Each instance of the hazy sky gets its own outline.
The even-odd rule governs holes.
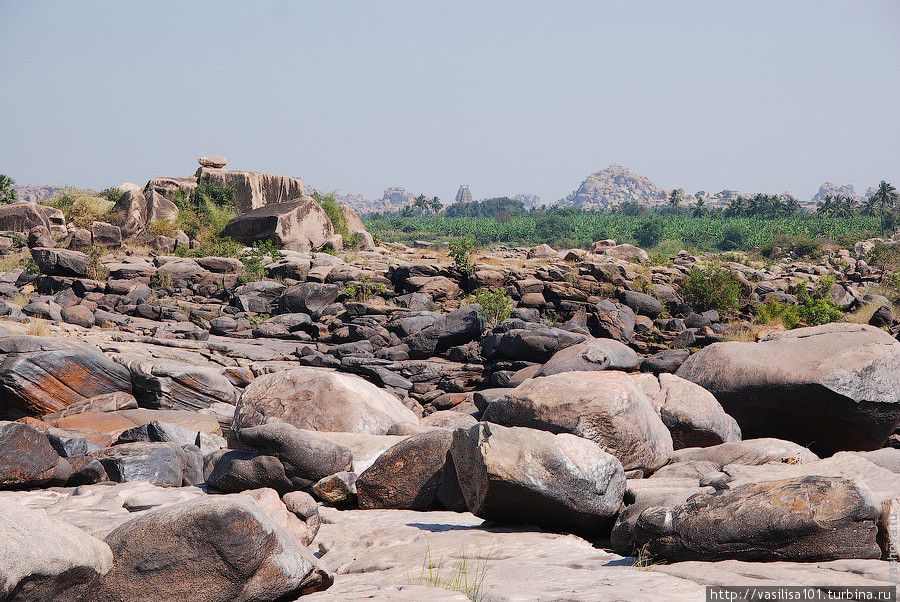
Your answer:
[[[808,199],[824,179],[855,185],[860,192],[884,177],[900,185],[900,0],[830,0],[740,2],[465,1],[153,0],[148,2],[0,0],[0,170],[23,184],[66,183],[96,188],[194,172],[199,154],[226,154],[234,168],[301,176],[313,187],[378,197],[391,184],[452,200],[459,183],[468,182],[475,198],[533,191],[552,201],[572,191],[588,173],[618,162],[668,188],[791,192]]]

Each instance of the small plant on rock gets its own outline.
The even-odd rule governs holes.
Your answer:
[[[722,313],[729,313],[735,311],[739,304],[741,288],[738,280],[730,271],[720,265],[711,265],[704,268],[695,268],[689,271],[682,284],[682,292],[686,300],[699,310],[704,311],[713,309]]]
[[[379,296],[387,292],[384,283],[372,281],[367,275],[363,275],[358,280],[345,282],[344,292],[349,299],[355,302],[366,302],[375,296]]]
[[[490,327],[494,327],[510,317],[513,310],[512,300],[510,295],[505,289],[499,288],[480,288],[468,298],[470,302],[481,306],[481,312]]]
[[[453,240],[449,244],[449,254],[453,261],[456,268],[465,275],[470,277],[474,272],[474,265],[471,260],[471,256],[476,249],[476,245],[472,239],[466,237],[462,237]]]
[[[102,260],[107,255],[107,250],[97,245],[92,245],[86,253],[87,263],[87,274],[90,279],[100,281],[105,281],[109,275],[109,269],[103,265]]]
[[[243,282],[250,282],[262,280],[266,277],[266,272],[265,265],[282,259],[283,255],[270,239],[263,241],[256,241],[251,248],[246,249],[241,253],[240,258],[244,266],[244,272],[242,278]]]

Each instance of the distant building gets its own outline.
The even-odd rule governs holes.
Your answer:
[[[455,198],[455,203],[469,203],[473,201],[473,197],[472,196],[468,184],[462,184],[459,188]]]

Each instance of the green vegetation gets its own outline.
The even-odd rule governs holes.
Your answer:
[[[455,267],[465,275],[469,276],[474,273],[474,265],[471,260],[471,256],[477,247],[471,238],[465,237],[461,237],[454,240],[449,243],[449,256],[453,259]]]
[[[346,222],[345,216],[341,210],[333,192],[326,195],[322,195],[317,192],[313,192],[312,196],[319,204],[328,216],[334,228],[335,233],[341,235],[345,241],[349,239],[350,235]]]
[[[546,243],[558,248],[569,246],[587,247],[595,241],[610,238],[647,247],[638,240],[649,232],[658,242],[668,240],[681,241],[684,249],[699,251],[720,251],[727,232],[729,242],[738,244],[740,250],[749,250],[771,244],[780,236],[790,236],[829,241],[859,240],[879,235],[881,223],[876,216],[861,215],[845,218],[824,215],[798,214],[782,217],[736,216],[708,213],[698,217],[683,213],[662,216],[638,214],[595,212],[564,208],[545,210],[534,210],[502,220],[494,217],[449,217],[445,215],[373,216],[367,220],[367,228],[381,240],[392,242],[410,242],[417,239],[447,240],[466,236],[480,245],[496,243],[527,245]]]
[[[804,283],[795,288],[797,299],[797,309],[800,320],[805,325],[811,326],[824,324],[840,320],[843,315],[839,308],[833,302],[830,292],[835,281],[833,277],[823,277],[814,285]]]
[[[99,196],[113,203],[117,202],[120,197],[122,196],[123,192],[121,189],[114,187],[109,187],[100,192]]]
[[[760,253],[765,257],[774,258],[779,254],[776,250],[783,254],[791,253],[798,257],[805,258],[809,258],[813,257],[821,252],[822,244],[820,241],[805,235],[778,234],[773,240],[763,245],[759,248]]]
[[[15,184],[14,179],[4,174],[0,174],[0,204],[6,204],[15,202],[17,199],[17,194],[14,188]]]
[[[700,311],[715,310],[725,314],[735,311],[739,305],[741,288],[740,283],[732,272],[721,266],[712,264],[704,268],[696,268],[689,271],[681,286],[681,291],[686,301]]]
[[[270,240],[255,242],[252,247],[243,250],[240,254],[240,258],[244,266],[244,272],[241,279],[245,282],[251,282],[263,280],[266,276],[266,272],[265,265],[283,258],[282,254]]]
[[[102,264],[102,260],[107,254],[107,250],[102,247],[93,244],[86,252],[87,266],[87,274],[90,279],[100,281],[105,281],[109,275],[109,270]]]
[[[244,248],[243,245],[227,237],[213,239],[211,242],[192,248],[181,246],[176,248],[174,254],[175,256],[192,258],[209,256],[239,258]]]
[[[494,327],[510,317],[513,310],[512,300],[510,295],[505,289],[499,288],[480,288],[473,293],[468,299],[471,303],[477,304],[481,306],[481,313],[490,327]]]
[[[365,302],[369,300],[374,296],[378,296],[386,292],[386,286],[382,283],[372,281],[368,276],[362,275],[359,280],[353,281],[348,281],[345,285],[344,292],[351,301],[360,302]]]
[[[98,221],[116,222],[116,218],[112,211],[114,204],[106,198],[98,195],[91,191],[67,188],[58,194],[42,202],[45,206],[50,206],[61,210],[65,216],[67,223],[71,223],[81,228],[89,228],[93,222]]]
[[[462,203],[455,203],[446,207],[445,216],[451,218],[459,217],[472,218],[497,218],[502,220],[517,216],[523,215],[526,211],[524,204],[520,201],[505,197],[499,197],[484,200]]]
[[[653,219],[643,223],[635,229],[632,235],[634,239],[641,247],[648,248],[653,247],[663,239],[665,231],[661,220]]]
[[[204,181],[187,196],[180,192],[174,195],[173,200],[178,207],[179,212],[175,225],[193,239],[197,240],[202,246],[212,245],[222,238],[222,233],[227,223],[236,216],[235,193],[233,188]]]
[[[780,323],[787,329],[792,329],[796,327],[800,324],[800,318],[797,305],[777,301],[773,299],[769,299],[766,303],[760,305],[755,308],[757,322],[768,325]]]

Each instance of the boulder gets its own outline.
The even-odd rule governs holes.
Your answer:
[[[596,372],[569,372],[529,380],[490,403],[484,411],[482,420],[508,426],[520,426],[550,431],[571,433],[595,442],[605,451],[616,457],[627,471],[651,472],[665,464],[672,452],[672,439],[670,433],[654,410],[649,399],[627,374],[615,371]]]
[[[354,249],[362,251],[375,251],[374,239],[367,230],[361,219],[351,207],[341,204],[340,209],[343,216],[347,231],[355,241]]]
[[[651,318],[656,318],[662,313],[663,307],[661,303],[657,299],[650,295],[636,291],[624,290],[619,297],[621,302],[631,308],[635,314],[647,316]]]
[[[216,403],[234,404],[238,393],[227,377],[222,374],[220,370],[203,366],[195,366],[172,360],[142,357],[132,359],[120,358],[131,374],[134,395],[141,407],[152,409],[197,411]]]
[[[106,247],[119,247],[122,242],[122,232],[120,227],[104,222],[96,221],[91,224],[92,243],[97,246]]]
[[[596,336],[609,338],[623,342],[628,342],[633,338],[635,325],[635,313],[629,306],[606,299],[596,304],[594,308],[594,313],[590,316],[589,325],[592,333]]]
[[[342,471],[323,478],[312,487],[312,492],[316,498],[328,504],[337,505],[347,504],[356,500],[357,491],[356,486],[357,475],[353,472],[347,471]]]
[[[625,488],[623,465],[593,442],[570,434],[554,434],[527,428],[509,428],[481,422],[467,431],[461,429],[454,432],[450,451],[464,499],[470,511],[482,518],[508,524],[535,524],[545,528],[572,531],[588,535],[596,535],[608,529],[621,504]]]
[[[41,273],[45,275],[82,278],[88,277],[88,267],[87,256],[82,252],[64,249],[46,248],[32,248],[31,254]]]
[[[293,485],[293,489],[307,489],[324,477],[350,469],[352,464],[352,454],[349,449],[332,442],[314,431],[302,430],[279,420],[274,420],[261,425],[243,428],[236,436],[237,441],[243,449],[278,458],[284,468],[284,474]]]
[[[332,224],[326,213],[312,197],[304,197],[300,199],[268,205],[249,211],[235,218],[227,224],[223,234],[245,244],[251,244],[256,241],[267,240],[271,241],[279,247],[300,251],[309,251],[321,248],[334,233]]]
[[[65,225],[65,220],[62,210],[29,202],[19,202],[0,206],[0,231],[7,231],[27,233],[35,227],[42,226],[46,228],[52,233],[61,233]]]
[[[228,161],[227,157],[215,155],[213,156],[202,156],[198,158],[198,162],[202,168],[203,167],[218,169],[224,168],[227,165]]]
[[[300,542],[278,525],[249,497],[241,495],[203,497],[160,507],[126,522],[111,532],[106,539],[115,559],[109,572],[101,578],[91,598],[99,602],[116,602],[123,600],[161,601],[198,599],[209,600],[285,600],[328,587],[334,579],[322,569]]]
[[[0,489],[12,489],[38,487],[52,483],[62,484],[69,476],[72,469],[68,462],[60,457],[45,435],[31,426],[22,423],[0,421]]]
[[[548,376],[565,372],[612,370],[634,370],[640,365],[640,359],[636,352],[623,343],[610,339],[591,339],[584,342],[568,347],[557,352],[540,368],[535,377]]]
[[[693,447],[704,447],[741,440],[741,430],[734,418],[728,415],[713,395],[698,385],[672,374],[660,374],[658,379],[660,390],[651,400],[672,436],[674,449]]]
[[[418,418],[394,396],[357,376],[339,373],[317,368],[304,367],[260,376],[247,387],[237,405],[232,432],[238,432],[242,427],[262,424],[272,418],[277,418],[302,429],[321,431],[331,431],[385,435],[399,423],[418,427]]]
[[[582,334],[571,332],[557,328],[535,324],[520,328],[512,328],[504,332],[494,332],[485,337],[482,342],[483,353],[485,357],[497,360],[508,359],[519,361],[539,362],[543,363],[549,360],[560,350],[584,341],[589,338]]]
[[[0,417],[16,419],[26,416],[37,416],[61,410],[72,404],[82,402],[99,395],[117,392],[131,393],[131,381],[129,371],[90,346],[72,341],[21,335],[0,338],[0,352],[2,359],[0,366]]]
[[[202,166],[196,173],[196,180],[198,184],[207,182],[231,188],[235,193],[235,201],[240,211],[248,211],[254,209],[276,204],[285,204],[301,197],[307,199],[312,197],[304,196],[304,182],[299,178],[254,172],[225,170],[206,166]]]
[[[2,545],[0,552],[0,600],[79,600],[94,588],[99,578],[110,570],[114,560],[109,546],[74,526],[50,517],[43,511],[30,509],[5,498],[0,506],[0,538]]]
[[[324,308],[334,303],[343,291],[343,287],[333,284],[325,284],[313,282],[303,282],[290,287],[283,291],[278,299],[278,306],[284,312],[307,314],[317,318]]]
[[[437,429],[411,436],[390,448],[377,458],[374,463],[361,474],[356,481],[359,507],[363,509],[384,508],[418,510],[430,510],[437,506],[437,492],[443,478],[445,459],[453,437],[450,431]]]
[[[747,484],[706,495],[701,494],[672,509],[650,507],[641,513],[634,528],[635,545],[646,546],[651,555],[672,561],[701,560],[793,561],[800,562],[823,561],[846,558],[881,558],[881,551],[876,540],[881,509],[869,490],[843,478],[815,476]]]
[[[405,340],[411,358],[424,358],[443,353],[451,347],[460,345],[478,338],[484,330],[485,322],[478,305],[469,305],[440,316],[428,326],[421,329]]]
[[[168,443],[137,442],[121,444],[93,452],[89,455],[99,461],[103,466],[110,480],[117,482],[148,481],[154,485],[170,487],[180,487],[191,469],[202,470],[196,466],[185,466],[189,459],[180,446]]]
[[[730,342],[713,344],[688,358],[678,371],[678,376],[697,383],[714,395],[728,414],[736,419],[745,437],[775,437],[790,440],[827,454],[842,450],[870,450],[879,448],[900,424],[900,344],[887,333],[874,327],[845,323],[836,323],[771,334],[757,343]]]
[[[275,490],[267,488],[244,491],[240,494],[251,498],[279,527],[286,531],[304,546],[308,546],[313,540],[319,525],[318,507],[314,499],[304,492],[292,492],[285,495],[284,501]],[[288,502],[292,503],[291,508],[287,507]],[[295,496],[303,496],[301,499]],[[308,516],[302,514],[308,512]]]
[[[541,244],[528,250],[526,254],[526,258],[531,259],[544,259],[548,258],[555,257],[559,254],[552,247],[546,244]]]

